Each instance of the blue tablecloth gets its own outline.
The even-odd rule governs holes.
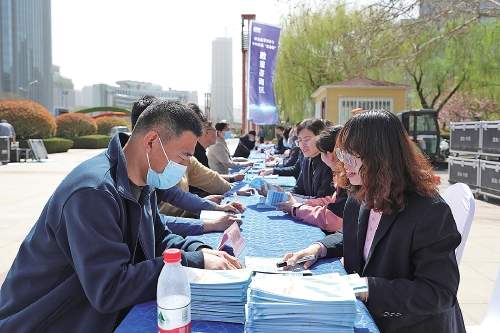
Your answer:
[[[241,256],[249,255],[254,256],[281,257],[287,252],[299,250],[324,237],[324,233],[320,229],[295,221],[280,211],[261,209],[257,209],[258,196],[237,198],[246,205],[247,209],[243,215],[242,234],[246,241],[247,246]],[[157,331],[156,310],[156,302],[152,301],[134,307],[120,325],[115,332],[120,333],[152,333]],[[217,322],[193,321],[192,332],[243,332],[243,325]],[[368,311],[362,302],[357,301],[357,316],[355,324],[356,332],[366,332],[375,333],[379,332]],[[328,259],[319,262],[311,269],[317,274],[337,272],[343,275],[347,273],[338,260]],[[220,232],[196,237],[215,248],[221,236]]]

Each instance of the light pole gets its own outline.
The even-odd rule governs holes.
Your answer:
[[[24,98],[28,98],[28,93],[30,88],[34,85],[39,83],[39,81],[37,80],[35,80],[30,82],[24,87],[18,87],[19,90],[23,92],[23,96]]]
[[[250,21],[255,20],[256,16],[255,14],[241,14],[241,25],[242,29],[241,34],[242,45],[241,43],[242,57],[242,136],[246,133],[248,129],[248,121],[247,98],[247,56],[249,44],[250,28]]]
[[[211,93],[206,92],[204,96],[205,98],[205,113],[206,117],[210,122],[211,118]]]

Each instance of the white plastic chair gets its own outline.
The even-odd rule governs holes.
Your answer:
[[[480,325],[466,327],[466,331],[469,333],[488,332],[486,333],[494,332],[498,332],[500,325],[500,269],[498,269],[497,276],[495,286],[488,307],[487,312],[485,317]]]
[[[472,192],[466,184],[461,183],[457,183],[449,187],[448,187],[442,196],[450,207],[459,232],[461,233],[462,239],[460,244],[455,251],[458,265],[459,264],[462,256],[475,213],[475,200]]]

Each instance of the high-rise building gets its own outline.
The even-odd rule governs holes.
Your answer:
[[[51,27],[51,0],[0,0],[0,92],[12,96],[33,99],[46,107],[49,111],[53,112],[53,91]]]
[[[231,123],[233,122],[233,93],[232,70],[232,39],[224,37],[225,38],[216,38],[212,43],[212,66],[211,89],[211,117],[214,122],[225,120]]]
[[[420,0],[419,12],[419,16],[423,18],[435,16],[442,16],[443,21],[458,14],[467,12],[475,15],[479,14],[481,21],[487,21],[490,19],[494,19],[495,15],[492,14],[500,10],[500,1],[485,0],[477,1],[455,0]],[[455,14],[448,14],[451,8]]]
[[[57,110],[72,110],[75,106],[75,95],[74,86],[72,80],[61,75],[59,66],[53,66],[53,101],[54,109],[57,114]]]
[[[145,95],[150,95],[159,98],[187,103],[191,102],[198,103],[197,91],[181,91],[169,89],[164,91],[160,85],[151,83],[128,80],[115,82],[119,86],[113,86],[105,84],[96,84],[91,86],[87,86],[82,89],[82,97],[83,105],[90,107],[97,106],[113,106],[130,109],[133,103],[141,97]]]

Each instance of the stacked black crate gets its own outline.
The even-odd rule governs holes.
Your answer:
[[[480,173],[480,192],[485,196],[495,197],[500,199],[500,120],[498,121],[481,121],[481,127],[482,145],[481,150]]]
[[[453,123],[450,123],[450,156],[448,161],[449,165],[449,183],[464,183],[474,190],[479,188],[480,180],[479,167],[479,158],[481,139],[481,122],[473,122]]]
[[[10,162],[10,137],[6,136],[0,136],[0,165],[2,164],[6,164]]]

